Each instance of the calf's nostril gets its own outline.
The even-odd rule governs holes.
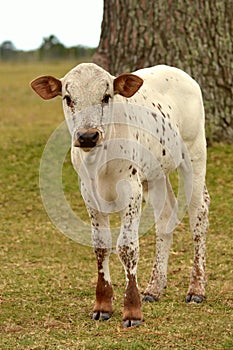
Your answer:
[[[79,141],[81,145],[83,142],[85,142],[86,137],[85,136],[86,133],[84,132],[78,132],[77,134],[77,138]]]
[[[99,137],[99,133],[98,132],[94,132],[90,134],[91,136],[91,140],[96,143],[98,141]]]

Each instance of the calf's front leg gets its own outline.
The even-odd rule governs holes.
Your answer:
[[[97,262],[98,272],[98,279],[96,287],[96,297],[94,309],[92,318],[95,320],[100,320],[104,321],[109,319],[113,313],[112,303],[113,295],[113,290],[111,282],[109,267],[109,257],[111,252],[112,246],[111,234],[109,226],[109,219],[108,215],[104,215],[92,209],[88,210],[91,219],[92,229],[92,241]]]
[[[113,287],[112,289],[108,263],[109,265],[109,260],[110,250],[102,248],[95,248],[95,252],[97,260],[98,270],[98,279],[96,289],[96,300],[92,318],[95,320],[108,320],[112,316],[113,312],[112,304],[113,294]]]
[[[139,220],[141,209],[141,193],[137,193],[131,198],[129,206],[123,211],[121,216],[122,220],[121,229],[120,235],[117,242],[117,249],[118,255],[124,267],[126,278],[126,288],[124,298],[123,323],[124,328],[133,326],[137,326],[143,321],[143,317],[141,307],[141,300],[138,288],[137,281],[137,266],[139,258],[139,245],[138,234]]]

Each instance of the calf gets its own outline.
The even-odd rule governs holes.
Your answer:
[[[143,319],[140,296],[137,283],[137,267],[139,256],[138,230],[142,209],[143,190],[148,193],[147,197],[153,208],[156,225],[156,256],[149,283],[144,292],[143,300],[151,302],[158,300],[167,283],[167,266],[174,228],[179,220],[179,208],[169,180],[169,175],[175,168],[179,170],[183,181],[190,222],[190,226],[194,242],[194,260],[186,302],[201,303],[205,296],[205,243],[208,224],[208,216],[209,196],[205,185],[206,163],[205,119],[201,92],[197,83],[188,75],[177,68],[161,65],[114,77],[97,65],[90,63],[77,65],[61,79],[50,76],[41,76],[32,81],[31,85],[38,95],[47,100],[58,96],[62,96],[64,113],[72,137],[71,152],[73,166],[79,174],[82,194],[90,217],[92,230],[92,239],[98,267],[98,279],[96,289],[96,301],[93,313],[93,320],[107,320],[112,316],[113,310],[112,306],[113,292],[109,269],[109,257],[112,247],[111,235],[109,225],[109,213],[120,212],[121,218],[121,226],[117,244],[117,252],[125,270],[126,280],[126,290],[124,296],[123,327],[127,327],[139,325]]]

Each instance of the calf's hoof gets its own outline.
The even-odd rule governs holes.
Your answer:
[[[142,320],[126,320],[124,321],[123,322],[123,328],[136,327],[140,326],[143,322]]]
[[[188,294],[186,298],[186,303],[191,303],[189,302],[198,303],[202,303],[205,298],[203,295]]]
[[[144,297],[142,299],[143,302],[155,302],[159,300],[159,299],[153,296],[148,294],[149,295],[144,295]]]
[[[113,313],[105,312],[97,311],[93,313],[92,318],[94,320],[106,321],[111,318],[112,314]]]

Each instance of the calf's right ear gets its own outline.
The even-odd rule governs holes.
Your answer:
[[[56,77],[48,76],[40,76],[32,81],[30,84],[33,90],[41,97],[46,100],[48,100],[60,95],[61,97],[62,93],[62,84],[60,80],[55,78]]]

